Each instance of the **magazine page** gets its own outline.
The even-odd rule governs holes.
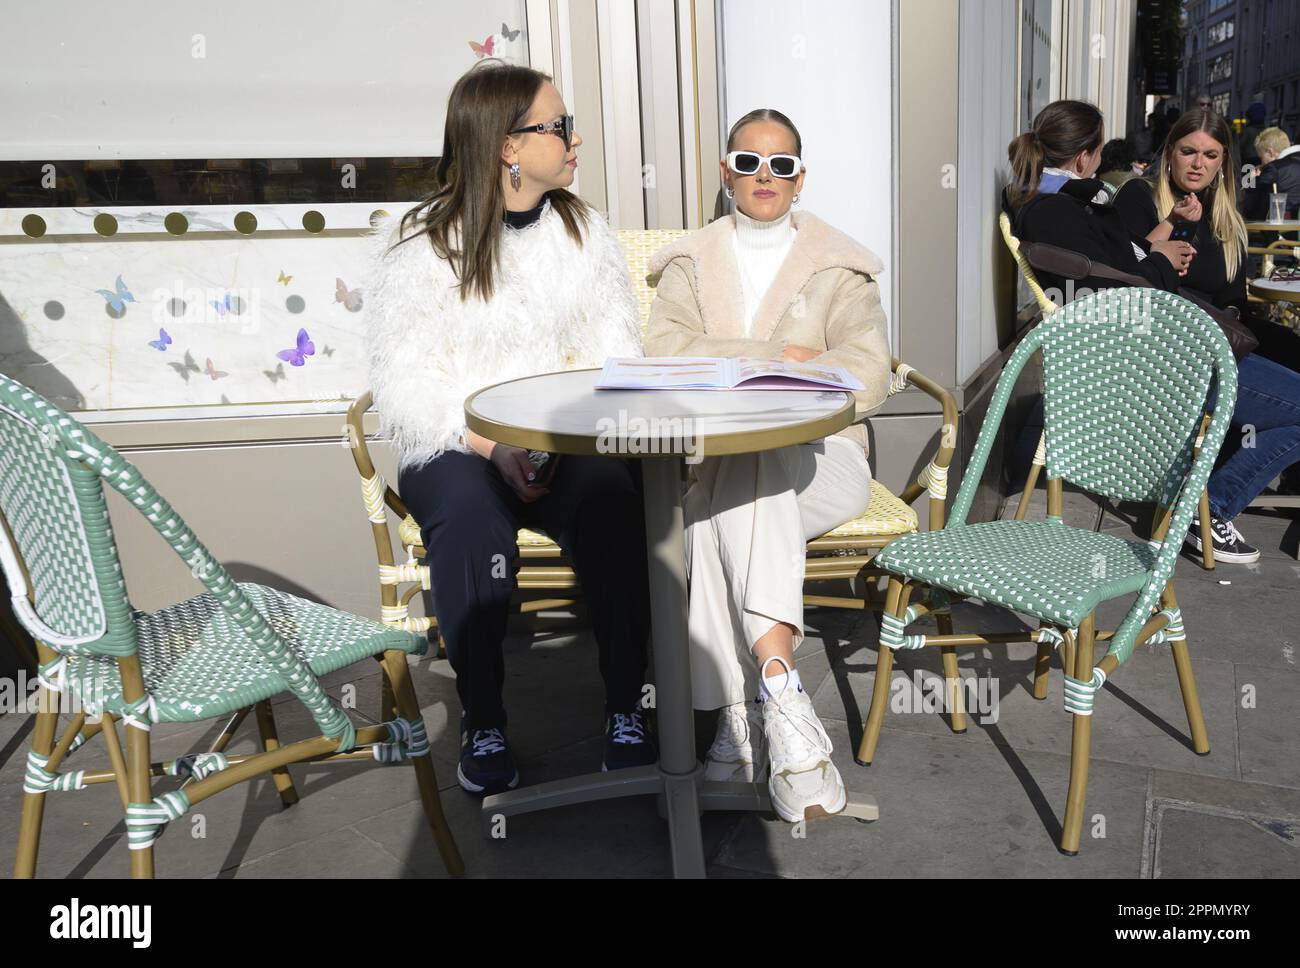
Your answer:
[[[735,389],[826,389],[860,390],[865,388],[858,379],[841,367],[827,366],[814,363],[777,360],[741,359],[737,361],[737,380],[733,385]]]
[[[729,389],[736,381],[736,360],[721,358],[670,357],[645,357],[641,358],[611,358],[607,360],[596,385],[596,389]]]

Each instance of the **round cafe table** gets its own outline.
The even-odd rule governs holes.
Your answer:
[[[1300,280],[1286,281],[1276,281],[1262,278],[1248,282],[1248,288],[1250,293],[1264,299],[1276,302],[1300,303]]]
[[[682,498],[683,461],[779,448],[825,437],[849,425],[855,416],[852,394],[835,391],[595,390],[599,369],[544,374],[503,382],[475,392],[465,402],[466,426],[484,437],[505,444],[563,454],[609,455],[642,460],[659,752],[659,764],[549,782],[484,798],[484,816],[519,814],[559,806],[635,795],[664,794],[674,876],[703,877],[705,866],[699,817],[701,810],[770,810],[765,783],[706,783],[695,750],[689,650]],[[852,796],[850,814],[864,820],[876,817],[871,798]]]
[[[1281,232],[1300,230],[1300,219],[1290,219],[1278,222],[1262,221],[1247,221],[1246,226],[1248,232],[1268,232],[1272,231]]]

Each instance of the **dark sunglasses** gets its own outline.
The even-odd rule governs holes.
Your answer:
[[[752,151],[738,150],[730,152],[727,156],[727,162],[730,169],[737,174],[746,175],[754,175],[765,161],[769,165],[769,170],[773,176],[786,179],[796,177],[802,169],[801,159],[797,156],[789,154],[776,154],[769,156],[764,156]]]
[[[566,115],[555,120],[521,127],[508,132],[510,134],[535,133],[553,133],[561,137],[568,151],[572,146],[572,139],[574,131],[574,115]]]

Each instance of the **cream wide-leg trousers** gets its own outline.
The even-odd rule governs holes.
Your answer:
[[[787,623],[795,629],[795,649],[803,640],[803,585],[806,542],[861,514],[869,502],[871,470],[860,445],[835,436],[767,452],[708,458],[691,468],[691,479],[684,501],[689,598],[689,629],[693,702],[695,709],[709,710],[756,697],[759,673],[751,651],[754,643],[777,623]]]

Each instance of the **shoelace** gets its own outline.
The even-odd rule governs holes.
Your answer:
[[[726,728],[721,738],[715,741],[712,751],[720,757],[737,754],[750,742],[750,727],[746,707],[737,713],[733,708],[727,707],[722,714],[725,718]]]
[[[616,713],[613,718],[613,725],[612,736],[613,742],[621,744],[639,744],[645,741],[644,727],[641,714],[637,713],[628,714]]]
[[[1235,542],[1245,543],[1244,537],[1236,528],[1234,523],[1230,521],[1224,521],[1212,518],[1211,523],[1212,528],[1217,532],[1224,541],[1225,544],[1231,544]]]
[[[476,757],[484,756],[506,751],[504,738],[499,729],[495,728],[476,730],[472,740],[473,750],[472,755]]]
[[[776,703],[776,708],[779,714],[776,723],[783,747],[787,748],[794,743],[799,741],[828,756],[830,751],[817,724],[804,715],[795,714],[788,705],[781,703],[775,695],[766,701]]]

